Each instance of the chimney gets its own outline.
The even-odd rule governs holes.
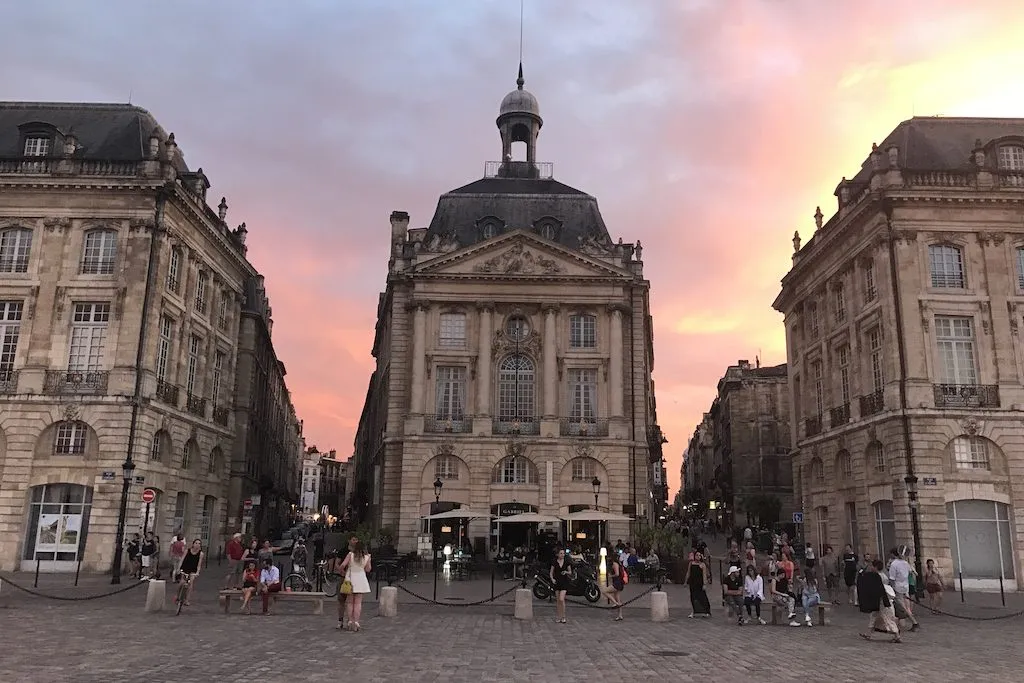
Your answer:
[[[750,365],[749,360],[744,359],[738,361],[738,365],[741,369],[745,370],[749,370],[750,369]]]
[[[393,211],[390,216],[391,228],[391,238],[392,244],[402,243],[406,241],[407,232],[410,218],[408,213],[403,211]]]

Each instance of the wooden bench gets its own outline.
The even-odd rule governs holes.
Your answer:
[[[832,603],[824,602],[820,602],[811,609],[816,613],[817,617],[815,621],[816,625],[823,626],[828,624],[826,616],[833,606]],[[785,617],[780,616],[783,611],[782,607],[774,603],[767,603],[771,608],[771,624],[776,625],[786,622]],[[788,613],[784,616],[788,617]],[[796,606],[799,607],[799,602]],[[763,603],[762,607],[766,606]]]
[[[313,615],[323,615],[324,600],[326,596],[323,592],[300,592],[282,591],[270,594],[272,602],[279,600],[313,602]],[[237,598],[241,600],[242,590],[221,590],[218,596],[223,603],[225,614],[229,613],[232,599]],[[253,597],[250,604],[255,603],[262,605],[262,596],[257,593]]]

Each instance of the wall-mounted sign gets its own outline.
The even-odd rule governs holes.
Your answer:
[[[101,475],[103,481],[111,481],[115,480],[116,476],[116,472],[112,471],[103,471]]]
[[[929,487],[933,487],[937,486],[937,478],[931,477],[924,477],[922,480],[923,486]]]

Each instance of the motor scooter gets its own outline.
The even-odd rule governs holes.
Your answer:
[[[597,572],[591,565],[584,563],[574,563],[574,577],[572,583],[566,591],[566,596],[583,597],[590,603],[595,603],[600,599],[601,591],[597,581]],[[534,584],[532,590],[534,597],[540,600],[547,600],[555,595],[555,587],[551,580],[548,568],[539,568],[534,575]]]

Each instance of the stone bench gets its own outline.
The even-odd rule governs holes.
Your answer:
[[[282,591],[271,594],[271,600],[300,601],[313,602],[313,615],[322,615],[325,596],[324,592],[302,592]],[[223,603],[225,614],[229,613],[232,598],[242,599],[242,590],[221,590],[218,597]],[[262,596],[258,593],[253,596],[250,604],[255,603],[260,606],[262,602]]]
[[[817,615],[815,621],[816,625],[823,626],[827,624],[826,616],[833,606],[832,603],[824,602],[820,602],[811,608]],[[787,622],[785,618],[788,614],[782,615],[784,608],[774,603],[767,603],[771,609],[771,624],[776,625]],[[796,607],[800,607],[799,603],[797,603]]]

